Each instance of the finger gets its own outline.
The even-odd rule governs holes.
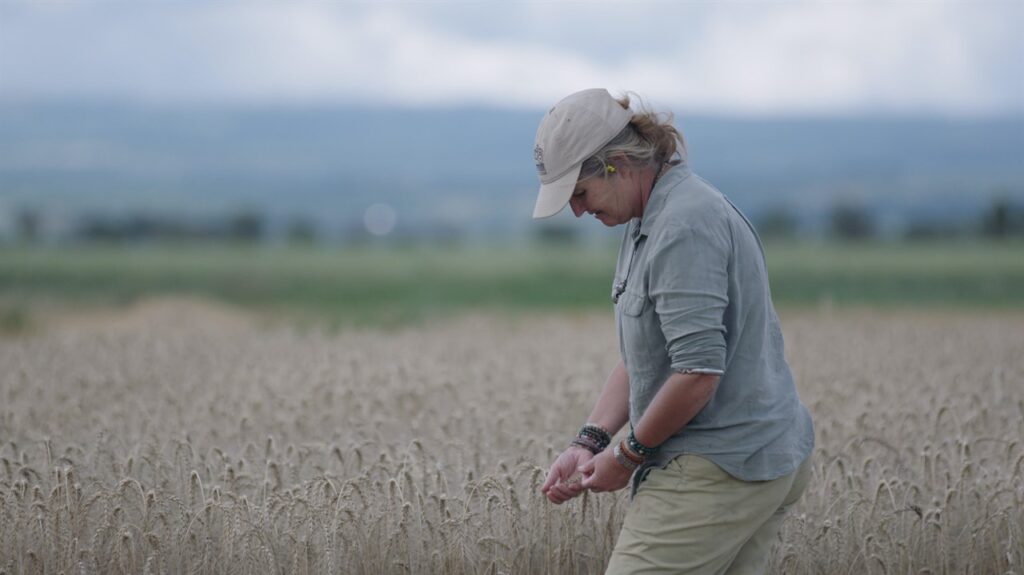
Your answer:
[[[588,475],[592,473],[595,467],[595,459],[590,459],[583,464],[578,467],[578,471],[586,475]]]
[[[560,484],[561,489],[560,491],[566,499],[570,499],[575,497],[581,493],[582,488],[579,482],[572,484]]]
[[[570,498],[574,498],[581,494],[583,490],[582,483],[578,481],[569,485],[564,488],[565,492],[569,495]]]
[[[549,500],[556,504],[561,504],[572,498],[561,490],[552,489],[548,494]]]
[[[547,493],[550,488],[554,485],[559,478],[559,473],[553,465],[548,474],[540,491]]]
[[[554,484],[548,492],[549,497],[553,496],[561,500],[569,499],[569,494],[566,490],[566,487],[562,484]]]
[[[558,492],[563,498],[564,501],[575,497],[581,493],[583,489],[579,481],[578,480],[571,483],[561,483],[557,484]]]

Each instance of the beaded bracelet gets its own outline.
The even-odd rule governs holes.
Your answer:
[[[630,449],[644,458],[649,457],[655,453],[657,448],[655,447],[649,447],[644,445],[638,441],[633,430],[631,430],[627,440]]]
[[[588,439],[593,441],[598,451],[604,450],[611,442],[611,434],[605,429],[597,424],[587,423],[580,429],[576,439]]]
[[[613,455],[618,463],[631,472],[635,471],[640,465],[624,455],[619,444],[617,444],[613,450]]]
[[[570,444],[572,446],[578,446],[586,449],[596,455],[605,449],[591,438],[581,436],[572,440]]]
[[[610,444],[611,436],[610,432],[601,426],[593,423],[588,422],[582,426],[579,433],[590,435],[599,440],[605,440]]]

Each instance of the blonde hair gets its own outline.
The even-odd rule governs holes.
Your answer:
[[[578,180],[582,180],[599,175],[606,176],[610,158],[623,157],[631,164],[638,167],[659,166],[665,163],[678,164],[685,160],[686,151],[685,142],[681,133],[673,124],[673,115],[669,113],[661,114],[651,111],[637,95],[638,111],[632,115],[628,125],[607,144],[583,163]],[[627,93],[616,101],[625,109],[630,109],[631,96]]]

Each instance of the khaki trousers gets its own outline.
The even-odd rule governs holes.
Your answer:
[[[807,484],[810,473],[809,457],[794,473],[771,481],[749,482],[736,479],[708,460],[695,455],[683,455],[671,461],[665,469],[654,468],[640,485],[632,501],[606,571],[607,575],[662,574],[717,574],[740,575],[764,573],[771,549],[787,509],[800,498]]]

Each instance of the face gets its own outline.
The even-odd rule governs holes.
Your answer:
[[[635,204],[629,180],[621,175],[621,171],[606,177],[596,176],[578,181],[569,202],[571,208],[576,218],[589,213],[605,225],[609,227],[629,222],[635,215]]]

